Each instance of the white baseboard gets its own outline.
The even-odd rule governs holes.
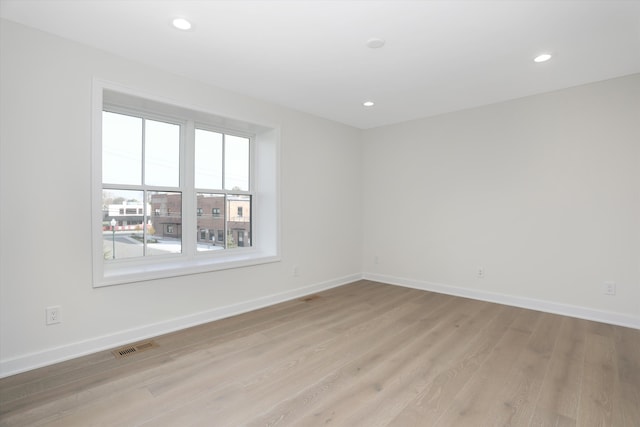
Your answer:
[[[604,311],[554,302],[471,289],[463,288],[406,278],[370,273],[364,273],[363,278],[368,280],[417,289],[491,302],[540,311],[600,322],[632,328],[640,329],[640,317]]]
[[[16,374],[93,353],[109,349],[209,322],[244,313],[350,283],[362,279],[468,298],[557,314],[632,328],[640,329],[640,317],[633,316],[547,301],[463,288],[406,278],[370,273],[350,275],[280,293],[209,310],[165,321],[48,349],[0,361],[0,378]]]
[[[31,370],[78,357],[132,343],[201,324],[244,313],[318,292],[336,287],[362,279],[362,274],[354,274],[288,291],[201,312],[165,321],[73,343],[0,361],[0,378]]]

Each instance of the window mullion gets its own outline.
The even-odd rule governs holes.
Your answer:
[[[141,187],[143,194],[143,208],[146,212],[147,199],[146,182],[145,178],[146,156],[146,120],[144,117],[142,120],[142,150],[141,181],[142,185]],[[143,214],[143,257],[148,255],[147,241],[146,230],[145,217]]]
[[[182,225],[183,252],[186,256],[191,257],[195,255],[197,238],[195,235],[197,228],[196,224],[197,200],[196,193],[194,189],[195,184],[194,179],[195,151],[195,123],[189,119],[185,124],[181,137],[180,189],[182,193],[183,202]]]
[[[148,193],[146,189],[143,189],[143,219],[142,223],[143,239],[143,254],[147,255],[146,254],[146,250],[148,242],[148,232],[147,225],[149,213],[148,210],[148,202],[147,204],[148,197]]]
[[[223,211],[223,217],[224,239],[224,248],[228,250],[228,209],[229,211],[228,202],[228,195],[226,191],[226,163],[225,159],[226,139],[226,133],[222,133],[222,156],[221,158],[222,162],[221,169],[222,175],[221,184],[222,182],[221,188],[224,194]]]
[[[226,139],[226,134],[222,132],[222,156],[221,160],[222,160],[221,170],[222,172],[221,189],[226,189],[226,163],[225,159]]]
[[[228,193],[227,195],[225,191],[224,200],[224,213],[223,217],[224,221],[223,223],[224,227],[224,248],[228,250],[228,232],[229,234],[228,225],[229,206],[228,199]]]

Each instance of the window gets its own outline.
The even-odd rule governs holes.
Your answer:
[[[259,264],[279,260],[278,229],[278,183],[277,179],[278,133],[276,129],[225,118],[196,110],[126,94],[121,90],[112,90],[113,85],[95,81],[93,149],[93,202],[94,222],[93,255],[94,286],[100,286]],[[113,219],[120,225],[114,231],[110,225]]]
[[[198,227],[205,228],[227,229],[240,226],[249,231],[252,225],[250,216],[243,221],[241,225],[237,225],[238,217],[233,213],[242,211],[245,204],[248,210],[251,204],[250,165],[250,149],[251,141],[249,137],[233,135],[226,133],[214,131],[203,127],[197,127],[195,131],[195,186],[198,190],[197,197],[198,212],[211,211],[213,216],[198,218]],[[237,243],[232,234],[228,234],[226,240],[219,240],[222,245],[214,246],[201,244],[197,246],[197,251],[207,251],[218,250],[223,247],[229,249],[238,247]],[[251,246],[250,240],[245,246]],[[224,216],[220,215],[224,211]]]
[[[175,230],[176,219],[167,207],[167,216],[151,219],[145,217],[144,209],[136,206],[154,205],[154,201],[174,196],[178,199],[173,203],[174,212],[181,212],[180,159],[181,129],[183,125],[179,123],[157,120],[147,113],[139,112],[133,113],[125,112],[113,107],[105,106],[102,113],[102,203],[108,207],[112,202],[124,199],[125,206],[124,213],[128,219],[142,211],[142,224],[147,224],[152,227],[140,227],[134,230],[124,229],[119,236],[105,234],[103,244],[104,259],[119,259],[151,256],[182,252],[182,242]],[[156,236],[155,229],[165,230]],[[113,218],[106,216],[103,220],[107,222]]]

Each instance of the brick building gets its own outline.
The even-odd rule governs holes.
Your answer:
[[[197,194],[197,244],[215,246],[224,248],[226,239],[226,247],[236,247],[251,246],[251,197],[242,195],[228,196],[221,194]],[[182,235],[182,193],[168,193],[151,193],[148,208],[147,224],[151,226],[147,229],[155,236],[159,237],[180,239]],[[111,230],[110,221],[116,219],[116,231],[124,230],[141,231],[144,220],[144,204],[140,202],[125,202],[121,204],[111,204],[105,207],[103,213],[103,230]]]
[[[226,232],[227,247],[236,247],[251,246],[251,201],[250,196],[226,196],[219,194],[197,194],[197,243],[225,247],[225,224]],[[178,238],[182,236],[181,195],[177,193],[152,194],[150,202],[152,215],[152,221],[157,236]]]

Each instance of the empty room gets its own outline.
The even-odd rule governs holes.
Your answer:
[[[0,426],[593,426],[636,427],[640,425],[640,1],[598,1],[132,0],[0,0]]]

